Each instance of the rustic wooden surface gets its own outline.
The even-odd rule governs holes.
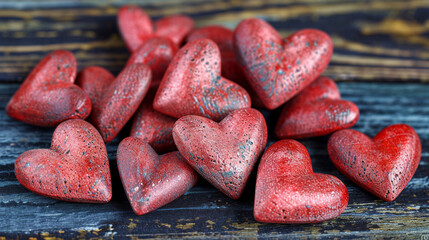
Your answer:
[[[116,73],[120,70],[129,56],[118,34],[115,20],[116,8],[124,3],[119,1],[75,2],[28,1],[22,2],[0,1],[0,228],[0,239],[31,238],[51,239],[60,238],[198,238],[353,238],[383,237],[429,239],[429,86],[421,82],[429,81],[429,0],[390,0],[368,1],[340,0],[301,0],[297,1],[263,0],[242,1],[234,0],[217,1],[183,0],[179,2],[171,0],[158,1],[148,0],[142,5],[153,18],[178,13],[190,14],[196,21],[197,27],[215,23],[233,27],[243,18],[258,16],[268,20],[285,35],[295,30],[306,27],[319,28],[331,34],[335,44],[335,52],[331,64],[324,73],[340,81],[339,86],[343,98],[356,102],[361,112],[360,120],[354,128],[372,136],[389,124],[406,123],[415,128],[422,141],[423,151],[421,163],[414,177],[399,197],[393,202],[383,202],[361,189],[341,175],[330,162],[326,148],[328,136],[300,141],[309,149],[315,172],[332,174],[343,180],[349,190],[350,200],[346,211],[336,219],[316,224],[297,225],[263,224],[254,221],[252,210],[254,177],[251,181],[244,197],[237,201],[231,200],[202,180],[184,196],[162,208],[143,216],[134,215],[122,188],[116,166],[116,150],[119,140],[127,135],[126,131],[113,142],[107,145],[111,166],[114,193],[112,201],[107,204],[83,204],[63,202],[39,196],[28,191],[17,182],[14,173],[14,162],[18,155],[29,149],[49,147],[53,129],[33,127],[11,119],[4,112],[6,104],[32,67],[47,53],[56,49],[68,49],[76,54],[80,68],[90,65],[100,65]],[[278,111],[263,111],[271,132],[278,115]],[[277,140],[270,138],[270,144]]]

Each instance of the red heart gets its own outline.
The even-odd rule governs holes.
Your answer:
[[[255,193],[254,212],[255,219],[260,222],[277,223],[314,223],[334,218],[340,215],[346,209],[349,197],[346,186],[337,178],[331,175],[314,173],[312,169],[311,160],[306,148],[301,144],[294,140],[287,139],[276,142],[268,148],[262,157],[258,169]]]
[[[221,62],[222,77],[223,76],[237,83],[244,88],[250,95],[252,102],[253,106],[258,107],[264,107],[261,101],[254,92],[246,80],[244,75],[236,59],[234,51],[233,40],[233,31],[227,28],[221,26],[211,25],[213,26],[208,26],[195,30],[189,34],[187,38],[187,42],[191,42],[196,40],[201,39],[207,38],[215,42],[218,46],[220,50],[222,64]]]
[[[194,23],[192,19],[186,16],[180,15],[166,17],[155,22],[155,30],[149,16],[140,7],[129,5],[131,6],[123,6],[119,11],[117,17],[119,29],[127,47],[132,52],[136,51],[147,39],[153,36],[165,37],[169,39],[178,46],[182,43],[186,36],[194,27]]]
[[[133,115],[141,103],[149,88],[151,80],[151,72],[148,66],[144,64],[131,64],[123,69],[123,71],[112,81],[111,76],[99,68],[85,69],[86,73],[81,73],[78,81],[79,85],[89,93],[89,95],[95,97],[90,101],[97,102],[93,106],[93,110],[89,120],[95,126],[102,136],[105,142],[111,142]]]
[[[89,97],[79,87],[74,84],[77,69],[75,56],[70,52],[62,50],[58,50],[51,53],[41,60],[35,68],[30,73],[9,102],[6,108],[6,112],[10,117],[29,124],[45,127],[53,127],[66,120],[80,118],[84,119],[89,116],[91,109],[91,103]]]
[[[185,161],[177,151],[168,153],[160,156],[146,143],[134,137],[128,137],[123,140],[118,147],[117,156],[117,160],[118,168],[123,185],[134,212],[138,215],[145,214],[167,204],[181,196],[194,186],[197,181],[198,177],[196,173]]]
[[[153,105],[154,109],[167,115],[177,118],[187,115],[199,115],[210,118],[216,121],[223,118],[235,109],[251,107],[250,98],[247,92],[241,87],[235,83],[220,76],[221,67],[220,66],[221,61],[219,49],[213,41],[206,39],[201,39],[187,44],[179,50],[167,70],[156,94]]]
[[[126,66],[136,63],[142,63],[146,64],[150,67],[152,74],[152,86],[159,85],[167,68],[177,51],[177,46],[167,39],[158,37],[153,37],[148,39],[133,53],[127,62]]]
[[[275,109],[290,99],[317,78],[327,66],[330,60],[333,50],[333,45],[331,39],[326,33],[313,29],[304,29],[293,34],[283,40],[277,31],[270,25],[264,21],[259,19],[245,19],[237,27],[234,33],[234,41],[237,58],[242,67],[247,79],[254,90],[264,104],[269,109]]]
[[[327,77],[320,77],[302,91],[293,99],[284,106],[276,126],[275,133],[278,138],[302,138],[320,136],[326,135],[341,129],[348,128],[354,125],[357,121],[359,117],[359,109],[354,103],[345,100],[341,100],[340,94],[334,81]]]
[[[339,171],[358,185],[385,201],[393,201],[401,193],[413,176],[419,164],[421,155],[421,142],[416,132],[410,126],[403,124],[396,124],[385,128],[372,139],[360,132],[348,129],[339,131],[333,134],[328,141],[328,150],[331,160]]]
[[[234,199],[238,199],[242,194],[249,176],[256,162],[262,153],[267,143],[267,127],[264,118],[261,113],[254,109],[248,108],[234,111],[220,122],[219,124],[209,119],[198,116],[186,116],[179,119],[175,124],[173,128],[173,137],[177,147],[181,154],[196,171],[218,189],[228,196]]]
[[[147,95],[145,99],[136,112],[135,115],[132,126],[130,136],[136,137],[148,143],[158,152],[165,152],[172,151],[176,149],[172,135],[172,130],[176,119],[163,114],[154,110],[152,106],[156,87],[152,87]]]
[[[50,149],[37,149],[26,151],[18,157],[15,163],[15,174],[19,182],[28,189],[38,194],[49,197],[66,201],[87,202],[102,203],[109,202],[112,196],[111,182],[108,155],[103,140],[98,132],[91,124],[79,119],[68,120],[60,124],[55,130],[53,135]]]

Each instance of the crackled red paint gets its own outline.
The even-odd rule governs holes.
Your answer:
[[[320,77],[303,90],[294,98],[284,106],[276,126],[275,133],[278,138],[302,138],[320,136],[326,135],[341,129],[352,127],[357,121],[359,117],[359,108],[352,102],[341,99],[338,89],[334,81],[327,77]]]
[[[93,110],[89,120],[95,126],[102,136],[105,142],[109,142],[113,140],[128,121],[133,115],[139,106],[146,94],[150,86],[151,80],[151,72],[149,66],[139,63],[126,66],[119,75],[112,81],[111,76],[98,68],[98,71],[86,71],[80,76],[85,76],[85,78],[80,78],[78,82],[89,95],[98,99],[90,99],[98,104],[93,104]]]
[[[6,113],[11,117],[17,120],[33,125],[45,127],[53,127],[66,120],[79,118],[84,119],[89,116],[91,109],[91,104],[90,99],[84,91],[74,84],[77,70],[76,61],[74,56],[71,52],[63,50],[58,50],[49,54],[39,62],[35,68],[30,73],[11,99],[6,108]]]
[[[158,152],[165,152],[172,151],[176,149],[172,135],[172,130],[175,123],[177,119],[173,118],[161,113],[154,110],[152,106],[154,95],[156,91],[156,87],[152,87],[147,95],[145,99],[136,112],[134,118],[131,130],[130,136],[136,137],[148,143]]]
[[[53,135],[50,149],[36,149],[25,152],[18,157],[15,163],[15,174],[19,182],[28,189],[38,194],[57,199],[68,201],[102,203],[109,202],[112,196],[112,190],[108,156],[103,140],[97,130],[90,124],[84,120],[74,119],[61,123],[55,130]]]
[[[254,214],[255,219],[260,222],[275,223],[314,223],[334,218],[338,216],[346,209],[349,197],[346,186],[337,178],[331,175],[325,174],[314,173],[311,164],[311,160],[306,148],[299,142],[289,139],[276,142],[268,148],[262,157],[259,165],[255,191]]]
[[[216,44],[212,41],[208,39],[200,39],[187,44],[179,50],[167,70],[156,94],[153,105],[154,109],[167,115],[177,118],[188,115],[199,115],[219,121],[235,109],[246,108],[251,106],[250,98],[247,92],[242,87],[235,83],[220,76],[221,66],[220,51]]]
[[[175,124],[173,130],[173,137],[177,147],[181,154],[194,169],[214,186],[228,196],[234,199],[238,199],[242,194],[249,176],[256,162],[262,153],[267,143],[267,127],[264,118],[261,113],[254,109],[248,108],[234,111],[219,123],[213,121],[204,117],[191,115],[180,118]]]
[[[129,137],[123,140],[118,147],[117,158],[118,169],[120,174],[121,180],[130,203],[134,211],[138,215],[145,214],[165,205],[171,202],[185,193],[197,183],[198,174],[188,165],[178,151],[168,153],[160,156],[146,143],[137,138]]]
[[[194,28],[194,22],[190,17],[182,15],[169,16],[156,21],[154,25],[149,17],[144,10],[136,6],[129,5],[127,6],[123,6],[119,11],[117,16],[118,26],[124,41],[128,49],[132,52],[136,51],[145,41],[154,36],[164,37],[170,40],[179,47],[186,37]]]
[[[248,81],[267,109],[275,109],[290,99],[307,86],[319,76],[329,63],[333,50],[333,45],[329,36],[325,33],[321,31],[313,29],[304,29],[293,34],[283,40],[279,33],[270,25],[264,21],[259,19],[245,19],[237,27],[234,33],[234,42],[237,59],[242,67]]]
[[[404,124],[395,124],[387,127],[380,132],[372,139],[360,132],[348,129],[338,131],[331,136],[328,142],[328,152],[331,159],[338,170],[358,185],[385,201],[394,201],[406,186],[413,176],[419,164],[421,156],[421,143],[419,137],[412,127]]]
[[[148,39],[132,54],[126,64],[126,66],[136,63],[142,63],[146,64],[150,67],[152,74],[152,86],[159,85],[159,84],[162,79],[165,72],[167,68],[177,51],[177,46],[169,40],[164,38],[157,37],[153,37]]]
[[[218,46],[220,50],[221,58],[221,75],[237,83],[241,86],[249,93],[252,101],[252,105],[256,107],[263,107],[261,100],[257,96],[247,81],[243,72],[236,59],[234,51],[233,40],[233,31],[229,29],[222,26],[213,25],[211,26],[207,26],[193,31],[189,34],[187,38],[187,42],[191,42],[200,39],[206,38],[211,40],[215,42]]]

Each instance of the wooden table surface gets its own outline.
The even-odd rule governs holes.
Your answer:
[[[383,202],[355,185],[336,170],[326,152],[327,137],[301,140],[309,151],[315,172],[333,174],[346,183],[350,196],[349,205],[343,214],[332,220],[314,224],[289,225],[257,223],[253,218],[253,198],[255,177],[251,178],[244,196],[239,200],[230,199],[202,180],[186,194],[175,201],[149,214],[138,216],[133,213],[123,190],[116,167],[116,151],[119,141],[128,134],[126,130],[112,143],[107,144],[113,180],[113,199],[107,204],[86,204],[65,202],[36,195],[19,184],[14,174],[14,161],[22,152],[32,149],[49,147],[53,129],[35,127],[11,119],[4,113],[5,106],[24,78],[43,56],[56,49],[68,49],[76,55],[80,69],[90,65],[100,65],[118,74],[129,56],[119,35],[116,24],[116,14],[123,1],[96,1],[92,2],[62,1],[0,1],[0,239],[31,238],[51,239],[60,238],[204,238],[354,238],[383,237],[429,239],[429,84],[424,83],[429,81],[429,0],[380,0],[376,1],[334,0],[266,0],[231,0],[215,1],[193,0],[150,0],[139,4],[155,19],[177,13],[187,14],[194,18],[198,27],[213,24],[220,24],[233,28],[241,19],[257,16],[268,21],[284,35],[302,28],[318,28],[330,34],[335,44],[335,50],[330,66],[323,73],[337,80],[343,98],[356,102],[361,112],[360,120],[353,128],[372,136],[390,124],[405,123],[415,128],[421,139],[423,148],[421,162],[412,180],[394,202]],[[272,136],[272,130],[280,111],[262,111],[267,119],[270,134],[269,145],[276,141]]]

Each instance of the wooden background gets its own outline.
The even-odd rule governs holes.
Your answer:
[[[119,35],[116,24],[116,12],[126,1],[0,1],[0,239],[28,238],[33,237],[45,239],[66,238],[198,238],[353,238],[385,237],[429,239],[429,85],[425,84],[429,79],[429,0],[358,0],[266,0],[235,0],[215,1],[193,0],[150,0],[139,3],[153,19],[177,13],[187,14],[194,18],[198,27],[213,24],[220,24],[233,28],[241,19],[257,16],[268,21],[284,35],[303,28],[318,28],[330,34],[334,40],[335,51],[330,65],[324,74],[337,79],[343,98],[353,101],[360,107],[361,117],[354,128],[371,136],[390,124],[405,123],[414,127],[422,140],[423,150],[421,163],[414,177],[399,197],[393,202],[383,202],[364,191],[341,175],[330,162],[326,148],[328,136],[300,141],[309,149],[315,172],[332,174],[343,180],[349,190],[350,200],[346,211],[336,219],[316,224],[297,225],[263,224],[254,221],[252,211],[254,177],[251,181],[244,197],[237,201],[231,200],[202,180],[184,196],[162,208],[143,216],[134,215],[122,188],[116,166],[116,150],[119,140],[127,135],[127,131],[107,146],[111,165],[114,196],[110,203],[101,205],[70,203],[37,196],[20,185],[14,176],[14,161],[22,152],[32,149],[49,147],[53,129],[33,127],[11,119],[4,112],[5,106],[24,78],[43,56],[56,49],[66,49],[75,53],[80,69],[90,65],[100,65],[118,74],[129,56]],[[279,112],[264,111],[271,132]],[[270,136],[270,144],[277,140]]]

